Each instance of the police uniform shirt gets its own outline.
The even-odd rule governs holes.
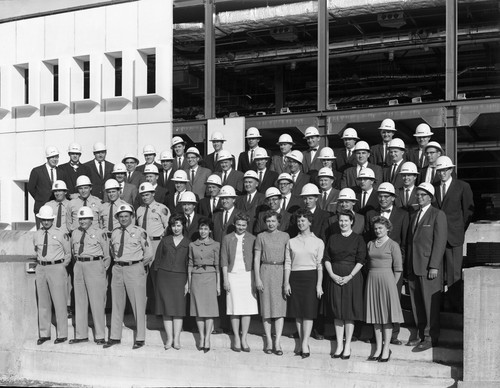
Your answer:
[[[94,217],[93,216],[93,221],[95,224],[99,224],[102,211],[102,201],[97,197],[90,195],[86,200],[86,205],[84,205],[84,200],[80,196],[69,201],[68,209],[69,209],[71,216],[70,230],[73,231],[79,227],[78,218],[78,211],[81,207],[86,206],[90,207],[92,209]]]
[[[153,201],[149,206],[146,217],[146,232],[151,238],[160,237],[164,234],[164,232],[168,225],[168,221],[170,216],[169,211],[166,206],[155,201]],[[146,212],[146,205],[142,204],[136,211],[137,215],[137,224],[142,227],[144,220],[144,215]]]
[[[70,212],[68,208],[70,200],[64,199],[63,201],[59,202],[55,200],[51,200],[45,204],[53,209],[53,213],[56,217],[54,220],[54,226],[60,229],[65,233],[69,231],[71,220]],[[59,209],[59,205],[61,202],[61,222],[60,226],[57,226],[57,217]]]
[[[73,231],[71,238],[71,245],[73,256],[83,258],[92,258],[102,256],[105,267],[108,267],[110,262],[109,248],[109,244],[106,233],[102,230],[92,224],[85,232],[83,252],[79,255],[81,237],[83,233],[83,229],[79,228]]]
[[[142,228],[132,224],[131,224],[125,228],[120,227],[114,230],[111,237],[112,254],[116,262],[131,262],[143,260],[145,265],[151,262],[153,258],[153,252],[150,239],[147,234]],[[118,256],[120,248],[122,233],[124,234],[123,252],[120,258]]]
[[[52,262],[60,260],[63,260],[65,264],[69,263],[71,256],[70,243],[68,235],[60,229],[53,226],[47,230],[47,252],[44,258],[43,255],[43,250],[46,230],[43,227],[37,230],[34,235],[34,244],[37,255],[37,260],[41,262]]]
[[[120,226],[118,219],[114,216],[119,207],[128,203],[123,200],[119,198],[113,203],[113,211],[111,215],[112,220],[113,224],[111,230],[108,230],[110,213],[111,202],[106,202],[102,203],[101,208],[102,209],[100,218],[102,219],[100,224],[103,230],[110,233],[116,228]]]

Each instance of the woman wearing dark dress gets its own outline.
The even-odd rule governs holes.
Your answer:
[[[338,221],[341,233],[332,235],[329,239],[324,255],[325,268],[329,276],[327,292],[327,307],[329,315],[333,316],[337,340],[337,347],[335,353],[331,356],[334,358],[349,359],[351,352],[351,341],[354,329],[354,320],[364,320],[363,301],[363,279],[360,271],[366,260],[366,245],[362,237],[352,231],[352,226],[354,222],[354,214],[350,212],[339,212]],[[345,345],[343,340],[345,335]]]
[[[372,221],[376,239],[368,243],[369,271],[366,286],[366,323],[374,324],[376,344],[376,351],[367,359],[371,361],[388,362],[391,354],[389,347],[392,334],[393,324],[403,322],[403,318],[397,286],[402,270],[402,257],[399,245],[388,237],[393,225],[386,217],[375,216]]]
[[[180,350],[180,334],[183,322],[183,318],[186,314],[186,296],[188,292],[188,256],[190,240],[183,235],[185,224],[185,218],[183,214],[176,213],[169,220],[169,224],[172,234],[164,236],[157,250],[155,260],[153,265],[157,271],[157,291],[156,296],[157,306],[157,312],[162,315],[167,338],[165,346],[165,351],[173,347]]]

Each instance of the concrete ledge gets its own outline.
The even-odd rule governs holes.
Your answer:
[[[29,255],[34,256],[34,251],[33,240],[34,232],[28,231],[8,231],[2,230],[0,233],[0,239],[1,243],[0,250],[0,255]]]

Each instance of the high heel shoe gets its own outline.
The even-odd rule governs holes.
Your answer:
[[[343,360],[349,360],[351,355],[351,354],[348,355],[344,355],[345,349],[344,350],[340,358]]]
[[[389,354],[387,358],[379,358],[378,362],[388,362],[391,356],[392,352],[390,349]]]
[[[335,354],[335,353],[331,355],[332,358],[337,359],[342,357],[342,353],[338,354]]]
[[[301,356],[303,360],[304,359],[310,357],[310,348],[308,348],[308,352],[302,352]]]
[[[376,356],[372,355],[374,356],[369,356],[367,360],[368,361],[379,361],[379,360],[381,356],[381,355]]]

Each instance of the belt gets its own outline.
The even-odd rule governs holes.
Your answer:
[[[112,234],[112,232],[108,232],[110,231],[106,232],[108,238],[111,238]]]
[[[82,262],[86,262],[95,261],[103,259],[103,256],[96,256],[92,257],[76,257],[76,260]]]
[[[49,265],[60,264],[64,262],[64,260],[62,259],[54,261],[43,261],[37,260],[37,263],[40,265],[45,266]]]
[[[207,265],[194,265],[193,268],[195,269],[199,269],[201,268],[205,270],[207,266],[208,267],[214,267],[215,269],[215,265],[211,264],[213,265],[209,264],[205,264]]]
[[[152,242],[153,241],[157,241],[162,239],[162,237],[160,236],[156,237],[151,237]]]
[[[136,264],[144,262],[142,261],[144,260],[140,260],[136,261],[121,261],[115,262],[116,265],[123,266],[130,266]]]
[[[265,265],[284,265],[284,262],[263,262],[260,264]]]

